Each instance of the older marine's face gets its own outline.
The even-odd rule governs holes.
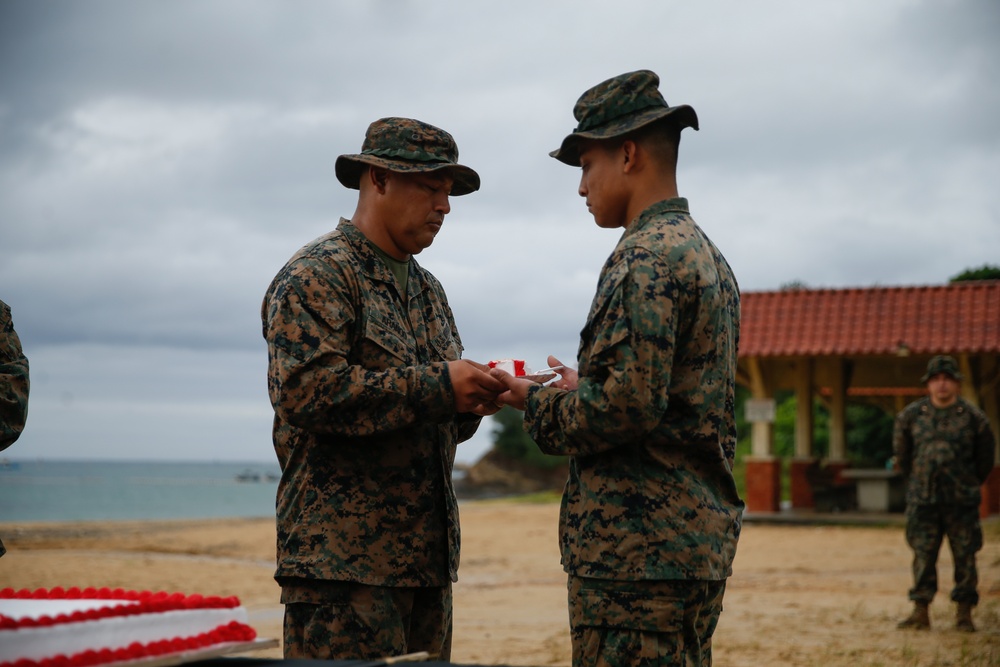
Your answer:
[[[947,373],[939,373],[930,377],[927,382],[927,388],[932,403],[937,407],[946,407],[954,403],[958,396],[960,388],[960,382]]]
[[[620,152],[617,147],[611,148],[605,143],[594,141],[584,141],[580,150],[581,178],[578,193],[585,198],[589,212],[594,216],[596,224],[603,228],[615,228],[627,225],[627,210],[628,198],[625,186]]]
[[[454,180],[443,172],[411,173],[391,172],[386,182],[386,201],[389,212],[385,229],[392,247],[383,249],[389,254],[400,259],[417,254],[431,245],[442,226],[445,217],[450,211],[450,194]]]

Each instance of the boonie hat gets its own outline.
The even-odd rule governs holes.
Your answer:
[[[605,139],[615,137],[669,117],[681,128],[692,127],[698,131],[698,120],[694,109],[689,105],[669,106],[659,90],[659,78],[653,71],[639,70],[613,77],[587,90],[578,100],[574,108],[574,116],[578,122],[576,129],[564,139],[559,149],[551,152],[550,156],[570,166],[579,166],[579,144],[581,139]]]
[[[963,379],[963,375],[959,372],[956,360],[952,357],[947,355],[936,355],[929,361],[926,372],[920,381],[926,384],[931,377],[940,373],[944,373],[950,375],[953,379],[958,380]]]
[[[458,163],[458,150],[456,142],[448,132],[424,122],[408,118],[388,117],[375,121],[368,127],[360,154],[346,154],[338,157],[335,164],[335,170],[338,180],[348,188],[359,189],[361,173],[365,165],[379,166],[394,172],[429,172],[448,169],[454,180],[451,196],[464,195],[478,190],[480,186],[480,177],[474,170]]]

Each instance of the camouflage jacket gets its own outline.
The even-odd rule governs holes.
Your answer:
[[[406,305],[401,299],[393,275],[358,229],[343,218],[337,229],[302,248],[275,277],[266,294],[262,309],[263,330],[269,353],[268,389],[274,410],[273,442],[282,471],[277,497],[278,577],[351,581],[380,586],[440,586],[457,578],[459,539],[458,509],[451,478],[457,443],[472,437],[480,421],[473,415],[456,415],[446,361],[459,359],[463,348],[440,282],[410,259]]]
[[[632,221],[604,266],[581,338],[578,358],[579,387],[570,393],[550,387],[530,388],[524,424],[543,452],[572,455],[561,513],[560,538],[564,570],[577,576],[629,580],[719,580],[729,576],[738,541],[743,507],[732,473],[736,439],[734,398],[740,311],[738,286],[726,260],[689,215],[686,199],[677,198],[654,204]]]
[[[29,363],[22,350],[19,338],[14,329],[10,308],[6,303],[0,300],[0,452],[5,449],[18,439],[25,425],[28,411],[29,381]]]
[[[946,504],[977,505],[981,501],[980,487],[994,466],[995,446],[994,437],[985,413],[962,398],[947,408],[937,409],[926,396],[912,403],[897,415],[894,426],[894,451],[899,469],[908,477],[906,499],[908,505]]]

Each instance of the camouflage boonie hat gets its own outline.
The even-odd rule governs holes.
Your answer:
[[[559,149],[551,152],[550,156],[570,166],[579,166],[579,144],[581,139],[605,139],[618,136],[668,117],[682,129],[688,126],[698,130],[698,120],[694,109],[687,105],[669,106],[658,89],[659,78],[653,71],[639,70],[611,78],[586,91],[578,100],[574,108],[574,116],[578,122],[576,129],[564,139]]]
[[[364,165],[373,165],[397,172],[430,172],[448,169],[454,180],[451,196],[464,195],[478,190],[480,186],[480,177],[474,170],[458,163],[458,148],[453,138],[448,132],[423,122],[406,118],[388,117],[372,122],[367,130],[360,154],[346,154],[338,157],[335,164],[335,170],[338,180],[348,188],[359,189],[360,178]]]
[[[921,379],[922,383],[926,384],[931,377],[940,373],[944,373],[950,375],[953,379],[958,380],[963,379],[963,375],[959,372],[957,363],[953,357],[945,355],[937,355],[930,360],[927,367],[927,371]]]

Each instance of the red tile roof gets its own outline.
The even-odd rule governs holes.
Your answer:
[[[961,282],[938,286],[850,288],[844,289],[807,289],[770,292],[743,292],[742,298],[739,356],[776,356],[873,355],[896,354],[902,344],[914,354],[1000,352],[1000,280]]]

